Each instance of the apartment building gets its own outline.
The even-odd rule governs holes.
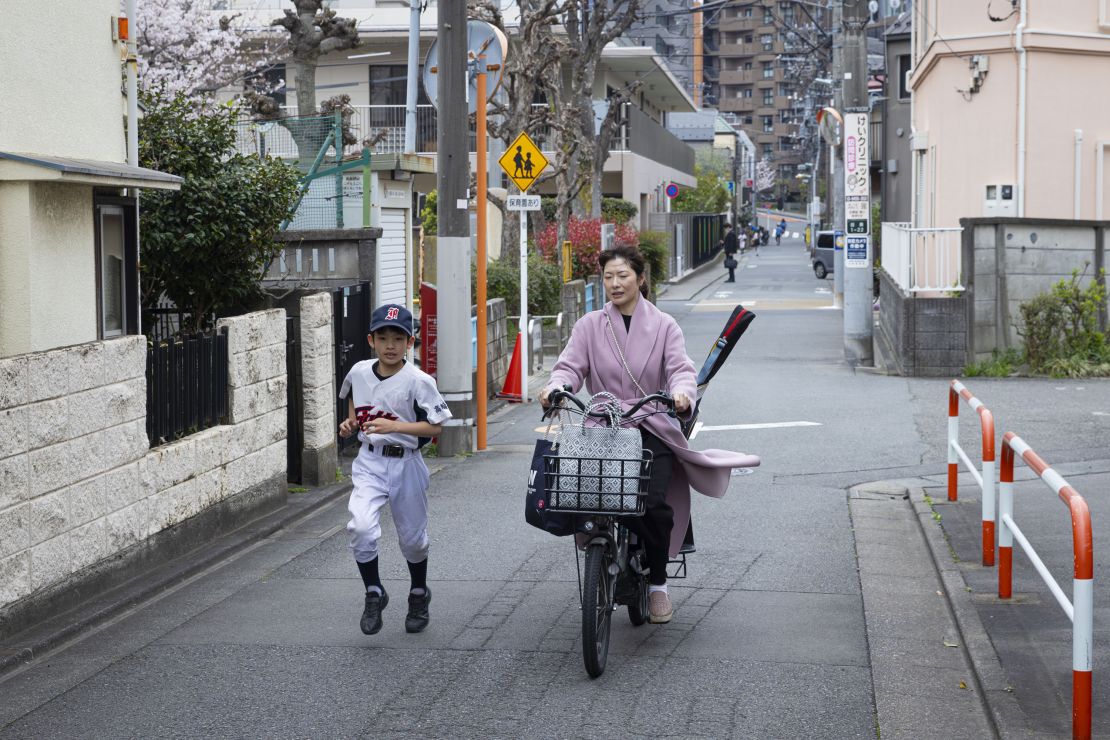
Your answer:
[[[826,10],[790,0],[762,0],[754,3],[726,7],[705,16],[707,38],[715,49],[713,69],[709,99],[715,99],[718,109],[746,131],[756,147],[756,157],[770,161],[776,168],[784,189],[793,189],[799,164],[805,162],[799,126],[804,113],[809,84],[817,77],[828,51],[820,40],[827,21]]]
[[[699,92],[695,87],[695,28],[694,15],[690,13],[688,0],[648,0],[638,19],[628,30],[625,35],[632,44],[651,48],[661,58],[684,90],[695,100],[699,100]]]

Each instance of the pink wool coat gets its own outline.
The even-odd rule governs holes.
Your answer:
[[[622,363],[614,339],[619,343],[630,370],[646,394],[664,390],[674,394],[684,392],[693,402],[696,397],[696,371],[686,352],[684,337],[676,321],[647,300],[640,298],[633,313],[630,331],[626,331],[620,312],[609,302],[602,309],[588,313],[575,323],[569,342],[553,368],[548,388],[561,388],[568,384],[575,393],[584,385],[590,394],[608,390],[628,406],[642,397]],[[691,488],[705,495],[720,498],[726,493],[732,468],[757,466],[761,462],[757,456],[715,449],[697,451],[690,449],[677,421],[665,414],[656,414],[638,423],[666,443],[675,455],[676,463],[666,496],[667,503],[674,509],[674,527],[671,534],[670,552],[674,557],[681,546],[689,521]]]

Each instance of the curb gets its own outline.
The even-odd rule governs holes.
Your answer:
[[[976,684],[997,733],[1001,738],[1023,738],[1033,736],[1026,724],[1024,715],[1010,686],[993,645],[970,596],[971,592],[957,563],[953,561],[947,538],[940,526],[931,525],[934,512],[926,499],[924,487],[909,485],[906,489],[945,592],[945,596],[974,674]]]

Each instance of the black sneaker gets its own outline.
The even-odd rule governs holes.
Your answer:
[[[429,606],[431,598],[430,588],[425,587],[424,594],[414,594],[410,592],[408,599],[408,612],[405,622],[406,633],[417,633],[423,631],[429,623]]]
[[[383,590],[380,595],[375,591],[367,591],[365,598],[365,606],[360,622],[360,628],[365,635],[372,635],[378,633],[383,625],[381,612],[388,605],[389,599],[388,594]]]

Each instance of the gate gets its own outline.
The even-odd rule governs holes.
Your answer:
[[[337,419],[342,420],[348,416],[347,399],[338,399],[338,393],[347,374],[356,362],[372,358],[367,339],[372,309],[370,282],[362,283],[337,289],[333,294],[333,318],[336,373]],[[340,452],[348,445],[358,445],[357,434],[347,439],[337,438],[337,447]]]
[[[286,318],[287,401],[287,481],[293,483],[302,483],[303,413],[303,392],[300,333],[300,316]]]

